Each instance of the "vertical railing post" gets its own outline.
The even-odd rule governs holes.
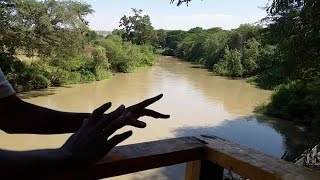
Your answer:
[[[207,160],[203,160],[202,162],[201,160],[201,169],[200,180],[222,180],[223,178],[223,174],[224,168],[217,165]]]
[[[188,162],[186,163],[186,167],[185,180],[200,180],[200,176],[201,164],[201,160],[196,160],[198,161],[194,161]]]
[[[185,180],[222,180],[223,178],[223,172],[224,168],[217,165],[207,160],[199,160],[197,161],[187,162],[186,167],[186,169]]]

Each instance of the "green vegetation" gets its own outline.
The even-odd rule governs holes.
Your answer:
[[[320,36],[319,32],[320,22],[320,0],[310,0],[306,1],[298,0],[289,1],[283,0],[275,0],[270,3],[266,9],[268,16],[261,21],[268,26],[264,27],[245,24],[236,29],[228,31],[217,28],[208,29],[194,28],[187,31],[168,31],[167,34],[164,55],[173,55],[190,62],[201,64],[210,69],[216,74],[224,76],[248,78],[248,82],[256,85],[261,88],[275,90],[270,102],[265,108],[265,112],[270,115],[301,123],[310,127],[319,127],[320,123],[320,59]],[[186,3],[188,4],[191,0],[172,0],[171,3],[175,2],[179,5]]]
[[[132,72],[137,67],[139,67],[147,65],[153,65],[155,61],[155,57],[152,50],[153,50],[151,46],[147,45],[143,45],[139,46],[131,43],[132,42],[123,42],[120,36],[115,35],[111,35],[104,39],[100,39],[97,43],[103,47],[104,48],[105,48],[108,59],[111,65],[111,69],[121,72]]]
[[[64,1],[46,0],[42,1],[30,0],[26,1],[20,0],[0,0],[0,66],[17,92],[27,91],[52,86],[60,86],[69,84],[89,82],[109,78],[112,71],[123,72],[133,72],[137,67],[153,65],[155,60],[153,49],[149,44],[153,39],[154,31],[151,25],[150,18],[146,15],[142,16],[142,11],[133,9],[134,15],[128,17],[124,16],[119,23],[128,31],[115,30],[112,35],[104,37],[89,29],[85,17],[93,12],[90,5],[77,1]],[[132,29],[128,29],[128,25],[135,27]],[[160,43],[160,32],[157,37]]]
[[[153,29],[150,19],[151,18],[147,15],[142,15],[142,11],[140,8],[140,10],[132,8],[134,15],[132,16],[127,17],[126,15],[121,18],[120,23],[120,27],[123,27],[124,32],[122,36],[124,40],[129,41],[135,44],[141,45],[143,44],[150,43],[154,37],[154,27]]]
[[[133,9],[133,16],[123,16],[120,20],[120,29],[114,30],[111,35],[104,37],[89,29],[85,17],[93,12],[90,5],[75,0],[65,1],[46,0],[42,1],[30,0],[0,0],[0,66],[18,92],[47,87],[101,80],[109,77],[111,71],[122,72],[132,72],[138,67],[154,65],[155,60],[154,51],[161,52],[165,55],[173,55],[185,60],[203,65],[218,75],[240,78],[247,78],[249,82],[261,88],[275,90],[272,100],[265,108],[266,113],[271,115],[316,127],[320,125],[320,82],[320,48],[319,44],[320,40],[319,28],[320,24],[320,0],[311,0],[307,1],[297,0],[290,1],[282,0],[272,1],[266,9],[268,16],[263,20],[265,27],[255,25],[245,24],[236,29],[226,30],[219,28],[204,29],[197,27],[186,31],[176,30],[170,31],[153,29],[149,15],[143,15],[142,10]],[[190,2],[192,0],[171,0],[179,5]]]

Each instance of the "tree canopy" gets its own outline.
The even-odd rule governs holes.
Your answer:
[[[21,50],[30,55],[35,54],[48,56],[52,54],[52,52],[71,53],[73,49],[77,49],[82,43],[84,33],[88,31],[87,22],[84,17],[93,12],[90,5],[76,1],[64,1],[46,0],[42,1],[30,0],[0,0],[0,40],[1,38],[0,52],[5,52],[10,54],[14,54],[16,50]]]
[[[125,15],[121,18],[119,27],[122,27],[125,31],[124,35],[123,33],[123,37],[126,41],[130,41],[133,43],[140,45],[148,43],[150,43],[154,36],[154,29],[151,23],[150,16],[148,15],[143,15],[143,12],[140,8],[139,10],[134,8],[132,8],[134,15],[130,16]]]
[[[221,75],[237,77],[247,77],[254,76],[252,79],[259,87],[276,90],[275,94],[272,96],[270,104],[266,106],[267,113],[282,118],[302,122],[306,125],[311,125],[314,127],[320,126],[320,62],[320,0],[272,0],[266,6],[267,17],[262,20],[265,24],[265,28],[248,25],[243,25],[238,28],[226,33],[217,34],[215,31],[209,32],[209,30],[203,31],[198,28],[190,30],[182,40],[177,42],[178,46],[166,46],[174,49],[176,55],[187,60],[205,64],[209,68],[213,68],[214,72]],[[171,3],[176,3],[178,6],[184,3],[188,4],[192,0],[172,0]]]
[[[137,67],[148,65],[152,65],[155,60],[152,49],[148,46],[141,46],[127,42],[123,42],[120,36],[125,33],[119,30],[117,35],[110,37],[104,37],[89,29],[86,16],[92,13],[93,11],[90,5],[81,1],[73,0],[0,0],[0,64],[1,68],[17,92],[25,91],[52,86],[59,86],[67,84],[80,83],[104,79],[110,76],[110,71],[132,72]],[[142,10],[135,10],[135,17],[128,19],[134,21],[134,37],[133,41],[138,44],[144,44],[149,41],[148,32],[153,32],[149,16],[141,16]]]

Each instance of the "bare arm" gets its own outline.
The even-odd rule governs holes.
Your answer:
[[[112,118],[102,118],[102,113],[111,106],[111,103],[107,103],[96,110],[90,118],[86,120],[79,130],[68,139],[62,147],[55,149],[48,149],[28,151],[16,151],[0,150],[0,174],[2,179],[62,179],[78,179],[76,178],[72,178],[88,167],[92,165],[110,151],[114,146],[132,135],[132,131],[131,131],[109,138],[110,135],[118,129],[124,126],[126,122],[130,119],[130,116],[121,116],[125,109],[123,105],[114,112]],[[112,124],[104,126],[105,121],[112,121]],[[104,128],[108,129],[108,131],[104,132]]]
[[[0,129],[8,133],[21,133],[44,134],[50,134],[71,133],[77,131],[81,126],[83,122],[84,118],[88,118],[90,114],[86,113],[81,113],[63,112],[50,109],[31,104],[23,101],[18,97],[14,94],[8,97],[0,99]]]
[[[91,115],[88,113],[83,113],[63,112],[50,109],[42,107],[22,101],[22,100],[14,94],[8,97],[0,99],[0,129],[8,133],[20,133],[43,134],[51,134],[72,133],[76,131],[80,128],[83,123],[84,119],[89,117]],[[162,114],[152,110],[143,108],[143,110],[139,110],[138,113],[133,113],[134,117],[149,116],[155,118],[169,118],[170,116]],[[127,111],[134,111],[140,107],[141,103],[128,107]],[[146,125],[142,122],[138,121],[134,123],[142,123],[142,127]],[[163,95],[155,97],[159,100]],[[150,100],[145,101],[149,102]]]
[[[96,109],[83,124],[81,120],[81,128],[69,138],[61,148],[55,149],[37,150],[20,152],[14,151],[0,150],[0,174],[3,179],[46,179],[50,176],[50,179],[61,179],[60,175],[73,176],[83,169],[95,163],[111,150],[114,146],[128,138],[132,135],[132,131],[128,131],[111,137],[117,130],[127,125],[134,126],[140,128],[144,128],[146,124],[138,119],[143,116],[150,116],[156,118],[169,118],[169,115],[164,115],[152,110],[146,109],[146,107],[160,99],[163,95],[160,95],[137,104],[126,109],[123,105],[118,108],[114,111],[108,114],[104,114],[105,111],[111,107],[111,103],[107,103]],[[1,108],[5,108],[5,103],[7,99],[2,99],[1,102],[2,103]],[[14,108],[12,104],[8,105],[7,110]],[[45,108],[37,107],[41,111],[48,111]],[[11,118],[10,113],[5,116]],[[3,114],[5,111],[1,111]],[[24,120],[23,116],[20,116]],[[30,127],[31,129],[35,127]]]
[[[51,174],[51,175],[68,171],[67,169],[71,170],[71,166],[68,167],[67,157],[63,152],[58,149],[48,149],[44,150],[39,150],[19,152],[14,151],[0,150],[0,166],[1,178],[8,179],[24,179],[27,177],[31,179],[36,179],[42,176],[43,177]]]

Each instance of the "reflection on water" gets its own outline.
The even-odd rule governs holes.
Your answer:
[[[283,140],[282,136],[271,127],[267,126],[264,124],[260,124],[257,120],[255,116],[249,117],[241,117],[237,119],[231,120],[227,120],[217,126],[207,126],[191,127],[179,128],[174,131],[178,135],[186,136],[187,135],[198,136],[202,134],[209,134],[217,136],[245,146],[254,149],[258,150],[277,157],[282,157],[284,150]]]
[[[210,134],[218,136],[280,158],[287,148],[295,149],[296,145],[303,146],[304,132],[295,127],[289,123],[285,123],[258,116],[253,113],[255,107],[268,101],[271,92],[258,89],[249,85],[242,80],[232,80],[215,76],[203,69],[193,67],[194,65],[168,57],[161,57],[155,67],[140,69],[137,73],[127,74],[117,74],[108,80],[86,84],[77,85],[70,87],[56,88],[40,91],[28,92],[21,95],[26,101],[58,110],[84,112],[90,112],[107,101],[111,101],[114,109],[121,104],[130,105],[160,93],[164,93],[164,98],[156,104],[152,105],[152,108],[171,115],[170,120],[153,120],[145,118],[148,124],[146,129],[134,129],[134,135],[123,144],[128,144],[181,136],[194,136],[202,134]],[[40,148],[52,148],[61,146],[69,135],[51,135],[47,136],[31,135],[10,135],[0,132],[0,148],[22,150]],[[114,178],[115,179],[183,179],[184,164],[160,169],[151,170]],[[293,140],[294,135],[300,136]]]

